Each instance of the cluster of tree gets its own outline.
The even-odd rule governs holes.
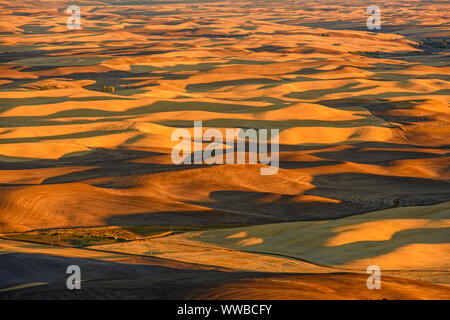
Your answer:
[[[103,87],[102,91],[105,92],[114,93],[115,91],[115,87],[113,86],[103,86]]]
[[[436,48],[445,49],[449,48],[449,44],[447,40],[448,39],[437,39],[435,40],[428,38],[426,40],[422,41],[419,43],[420,47],[427,48]]]
[[[355,55],[363,56],[366,57],[370,57],[370,55],[368,53],[360,51],[348,51],[348,53]]]
[[[59,89],[59,86],[58,85],[54,83],[49,83],[51,84],[45,84],[40,87],[40,90],[46,90]]]

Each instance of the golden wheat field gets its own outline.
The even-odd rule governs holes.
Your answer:
[[[381,29],[367,29],[367,1],[267,1],[245,0],[204,1],[76,0],[80,10],[80,28],[69,28],[66,0],[0,0],[0,299],[300,299],[435,299],[450,300],[450,39],[449,3],[445,1],[381,1]],[[235,146],[219,139],[204,140],[210,132],[226,137],[231,128],[255,133],[272,132],[267,146],[278,158],[275,173],[261,174],[275,164],[261,161],[261,144],[252,152],[252,138],[237,136],[244,148],[234,159]],[[67,291],[65,267],[78,264],[83,272],[83,290]],[[175,164],[173,154],[180,145],[173,132],[189,134],[184,162]],[[233,161],[208,163],[206,153],[213,141]],[[372,291],[367,285],[367,267],[380,267],[382,288]],[[205,161],[196,162],[199,153]]]

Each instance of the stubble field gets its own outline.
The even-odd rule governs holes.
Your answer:
[[[162,1],[156,2],[120,0],[80,1],[82,30],[67,30],[66,1],[23,1],[0,1],[0,234],[0,298],[132,298],[322,299],[449,299],[450,135],[450,79],[449,50],[442,39],[449,39],[448,3],[444,1],[382,1],[382,30],[367,30],[366,1],[324,1]],[[202,121],[204,131],[210,128],[279,129],[280,161],[277,175],[260,176],[261,164],[175,165],[171,159],[173,130],[182,127],[192,131],[194,121]],[[65,289],[65,267],[76,263],[87,271],[83,292],[73,293]],[[379,265],[386,276],[381,290],[367,290],[365,269],[370,265]],[[68,229],[60,248],[59,232]]]

